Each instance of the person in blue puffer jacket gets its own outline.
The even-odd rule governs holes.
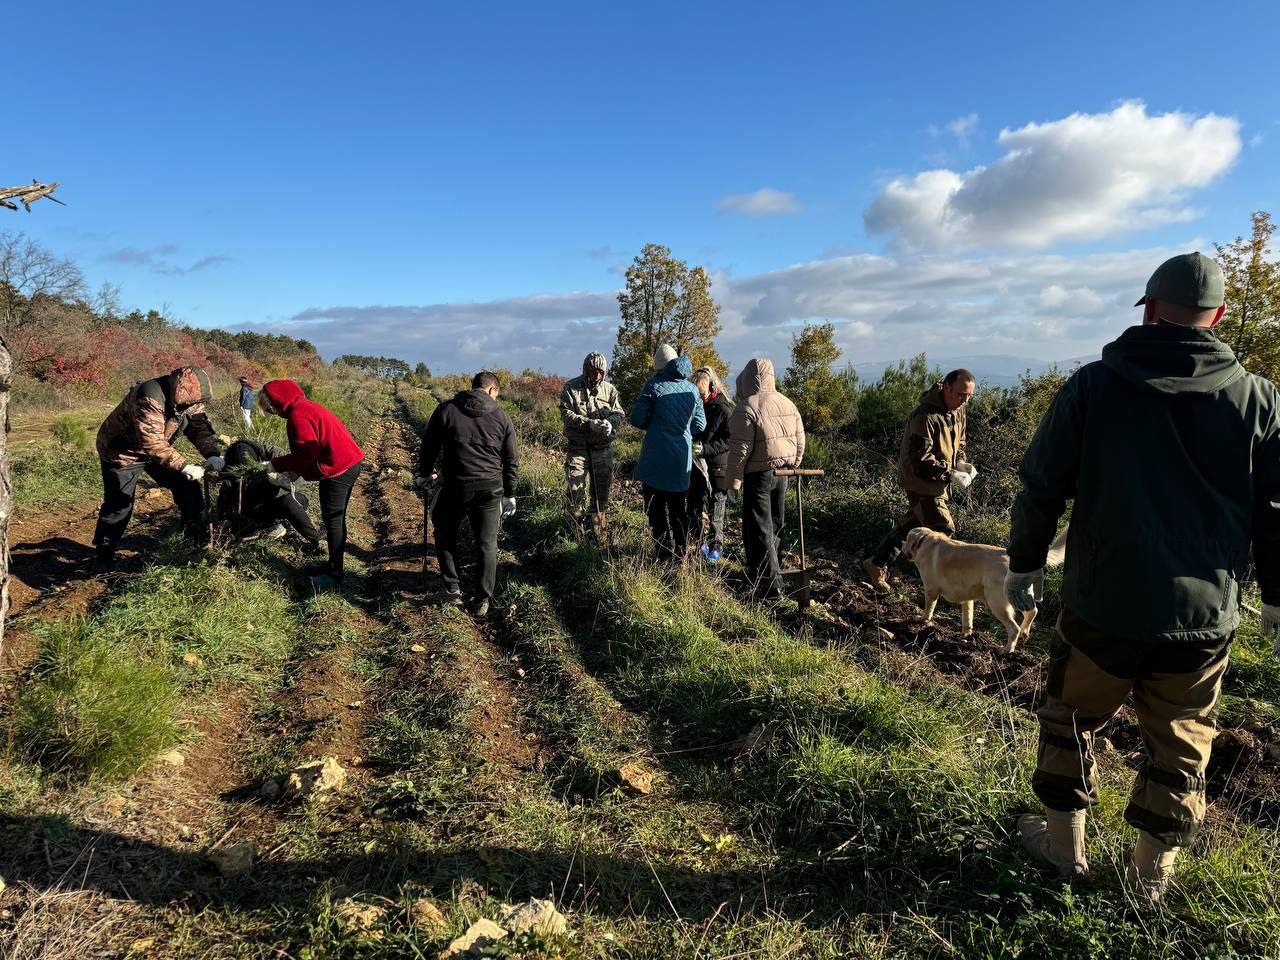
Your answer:
[[[642,483],[646,511],[660,557],[666,559],[684,559],[688,544],[688,520],[687,497],[693,460],[693,436],[705,428],[705,412],[697,387],[689,379],[693,370],[690,358],[678,356],[672,347],[663,343],[654,354],[654,369],[658,372],[647,381],[630,413],[630,423],[646,433],[633,477]]]

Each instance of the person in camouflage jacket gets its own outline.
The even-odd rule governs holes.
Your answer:
[[[616,387],[606,379],[608,362],[602,354],[594,351],[584,359],[581,376],[568,381],[562,391],[560,406],[566,441],[567,510],[571,523],[581,525],[589,480],[591,489],[591,513],[602,514],[607,510],[613,474],[612,444],[622,426],[624,413]]]
[[[185,530],[191,537],[199,534],[203,510],[201,483],[205,469],[220,470],[223,465],[221,444],[207,416],[206,407],[212,397],[208,374],[200,367],[186,366],[154,379],[136,384],[100,426],[96,444],[102,471],[104,496],[94,537],[99,568],[110,568],[121,538],[132,516],[138,478],[144,470],[156,483],[172,491]],[[173,445],[180,433],[186,437],[206,459],[203,464],[191,463]]]

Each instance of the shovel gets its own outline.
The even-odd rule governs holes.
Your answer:
[[[818,469],[781,468],[774,471],[777,477],[795,477],[798,513],[800,566],[798,570],[783,571],[792,581],[798,581],[798,585],[790,593],[797,602],[801,611],[807,610],[811,603],[809,573],[806,554],[804,527],[803,496],[803,483],[805,477],[816,478],[825,476],[825,471]]]

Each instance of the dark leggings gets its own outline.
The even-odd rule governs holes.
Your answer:
[[[659,559],[683,559],[687,550],[688,538],[688,518],[687,492],[670,492],[643,485],[642,490],[645,507],[653,536],[656,543]]]
[[[330,574],[336,579],[341,579],[344,572],[344,561],[347,536],[346,514],[355,484],[363,468],[363,460],[341,474],[331,478],[322,479],[319,484],[319,497],[321,513],[327,536]]]

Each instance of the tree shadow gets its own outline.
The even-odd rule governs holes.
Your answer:
[[[721,869],[655,862],[643,857],[494,845],[458,845],[424,855],[409,847],[320,858],[285,859],[287,852],[259,860],[248,874],[232,879],[221,877],[205,850],[179,848],[102,829],[80,828],[61,814],[41,817],[0,816],[4,879],[15,888],[25,885],[39,893],[76,889],[161,907],[181,903],[190,909],[307,909],[313,902],[317,883],[330,883],[355,893],[396,898],[406,883],[447,900],[465,883],[480,883],[490,894],[511,900],[550,896],[567,908],[587,908],[616,917],[646,916],[706,922],[730,904],[734,913],[780,914],[814,926],[826,925],[849,908],[848,876],[844,865],[809,864],[775,869]]]

